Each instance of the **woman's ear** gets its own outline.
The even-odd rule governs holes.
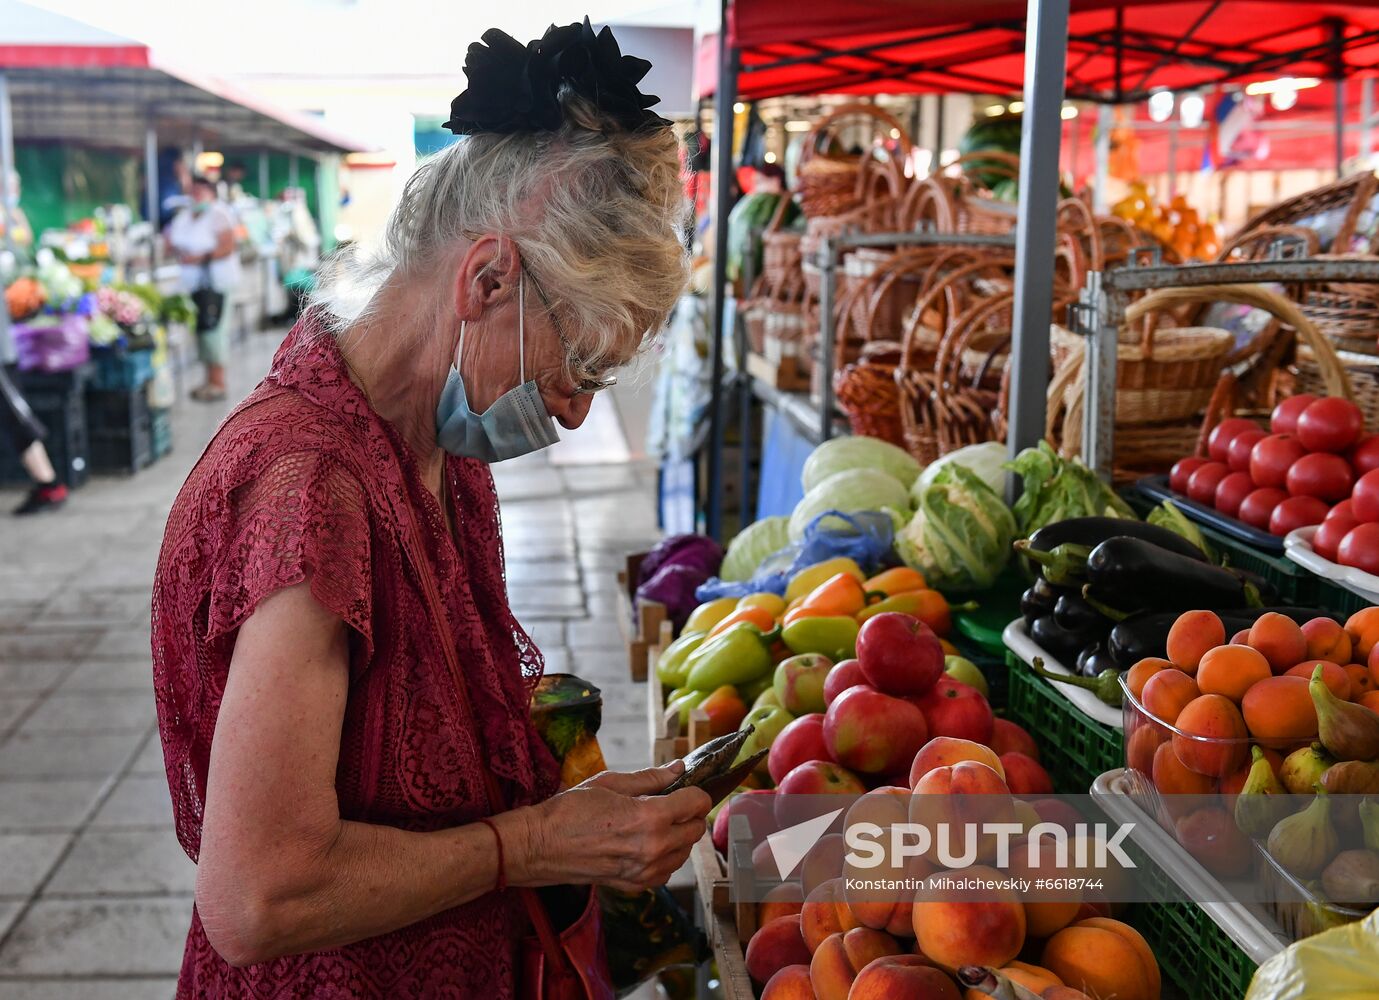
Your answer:
[[[499,304],[515,295],[521,264],[515,243],[508,237],[485,235],[472,242],[459,256],[454,275],[454,300],[457,319],[468,321],[477,320],[486,310]]]

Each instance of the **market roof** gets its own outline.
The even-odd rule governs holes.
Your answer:
[[[18,140],[50,140],[101,146],[143,147],[147,125],[156,124],[160,142],[201,138],[206,145],[257,146],[302,153],[366,151],[372,147],[331,129],[309,116],[280,108],[223,80],[182,67],[142,43],[94,27],[77,20],[15,0],[0,0],[0,71],[8,80],[15,136]]]
[[[1019,93],[1023,87],[1026,3],[1009,0],[966,0],[959,4],[939,4],[924,0],[822,0],[804,5],[795,0],[734,0],[729,9],[729,39],[742,50],[738,94],[744,99],[822,93],[869,94],[911,92]],[[1071,0],[1068,48],[1067,93],[1070,98],[1124,103],[1161,88],[1188,89],[1221,82],[1289,74],[1328,77],[1379,68],[1379,0],[1321,3],[1298,0]],[[696,88],[700,95],[713,92],[717,61],[700,55]]]

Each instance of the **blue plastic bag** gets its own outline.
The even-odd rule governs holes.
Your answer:
[[[867,511],[848,514],[833,509],[821,513],[809,523],[801,540],[786,547],[764,560],[752,580],[731,582],[712,577],[695,590],[695,599],[702,603],[724,597],[741,597],[749,594],[766,592],[783,595],[791,577],[801,570],[833,558],[850,557],[866,572],[874,572],[892,555],[895,527],[891,516],[885,512]],[[821,527],[821,521],[834,517],[847,523],[848,528]]]

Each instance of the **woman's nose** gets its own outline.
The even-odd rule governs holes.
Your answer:
[[[569,402],[558,418],[560,424],[568,430],[574,430],[581,426],[588,414],[593,398],[591,394],[581,394],[570,398]]]

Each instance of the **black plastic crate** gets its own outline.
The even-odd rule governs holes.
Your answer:
[[[169,408],[150,409],[152,456],[154,462],[171,452],[173,446],[171,412]]]
[[[151,414],[145,391],[141,388],[132,390],[88,390],[86,398],[92,472],[131,475],[151,464],[154,458]]]
[[[58,478],[73,489],[83,486],[89,475],[89,451],[84,391],[91,370],[89,364],[67,373],[10,372],[12,379],[47,432],[44,444]],[[31,481],[7,438],[0,437],[0,482],[8,484],[25,484]]]

